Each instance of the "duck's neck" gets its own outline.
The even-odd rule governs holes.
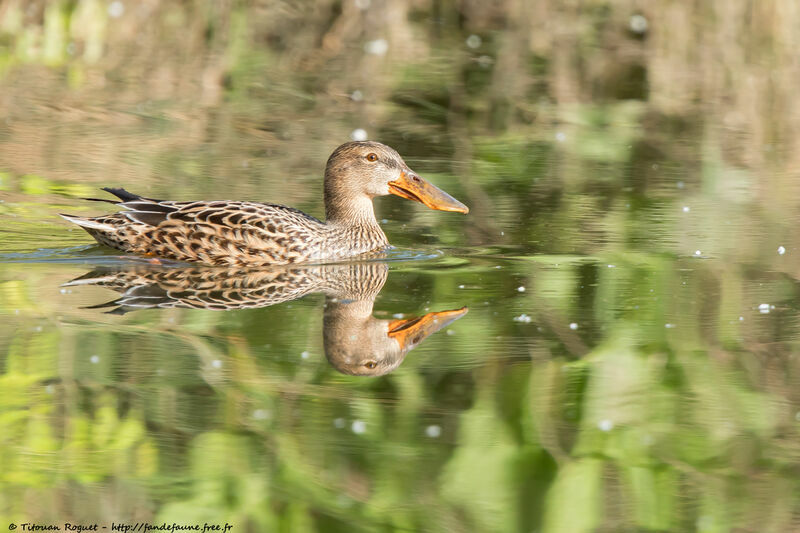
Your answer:
[[[387,247],[388,241],[375,216],[372,200],[365,195],[349,198],[342,200],[338,197],[333,197],[326,194],[326,223],[330,228],[334,236],[342,241],[341,245],[350,247],[354,253],[361,253]]]

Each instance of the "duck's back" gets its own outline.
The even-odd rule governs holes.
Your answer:
[[[108,215],[88,218],[63,215],[69,220],[81,226],[99,242],[123,251],[181,261],[221,265],[285,264],[323,259],[320,255],[325,248],[326,225],[317,219],[296,209],[280,205],[237,201],[211,201],[177,202],[148,199],[117,189],[108,189],[124,201],[116,203],[127,210]]]

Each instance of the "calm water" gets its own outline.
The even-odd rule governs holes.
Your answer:
[[[499,2],[492,8],[465,3],[459,13],[437,2],[320,2],[305,9],[278,2],[258,6],[83,1],[0,4],[0,385],[0,524],[126,523],[233,524],[233,531],[344,531],[567,532],[609,531],[800,532],[800,164],[796,53],[800,15],[791,1],[751,5],[735,0],[711,14],[683,1],[642,12],[625,0],[570,14],[554,3]],[[395,146],[415,170],[472,208],[468,216],[440,212],[394,197],[375,200],[378,217],[395,248],[382,261],[240,272],[148,263],[102,247],[56,215],[102,213],[105,206],[82,201],[103,186],[121,186],[146,196],[174,199],[248,199],[283,203],[322,216],[321,177],[327,155],[340,143],[363,134]]]

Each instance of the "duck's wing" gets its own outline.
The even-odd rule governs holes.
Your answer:
[[[166,201],[143,197],[121,189],[105,188],[121,201],[108,201],[124,209],[116,214],[90,218],[62,215],[66,219],[83,227],[100,242],[125,251],[156,256],[179,261],[198,262],[215,265],[283,264],[312,261],[320,258],[326,236],[326,225],[317,219],[296,209],[275,204],[235,201],[206,201],[184,202]]]

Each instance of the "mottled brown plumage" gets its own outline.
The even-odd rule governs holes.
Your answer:
[[[202,267],[160,268],[144,265],[97,269],[66,284],[70,286],[91,285],[108,287],[122,294],[119,298],[92,308],[108,308],[111,314],[121,314],[140,309],[188,308],[218,310],[226,310],[264,307],[297,299],[311,293],[325,293],[326,301],[323,322],[323,341],[326,357],[333,367],[345,374],[378,376],[390,372],[400,365],[408,352],[429,336],[466,314],[467,308],[430,313],[418,318],[391,320],[376,319],[372,315],[374,301],[386,281],[388,269],[384,262],[353,262],[328,265],[275,266],[258,269],[214,268]]]
[[[388,248],[388,242],[374,215],[372,200],[375,196],[393,194],[423,203],[431,208],[465,213],[469,211],[464,205],[416,175],[405,163],[396,151],[379,142],[348,142],[335,150],[327,162],[324,184],[326,223],[296,209],[280,205],[240,201],[203,201],[187,202],[165,201],[143,197],[121,189],[103,188],[118,197],[120,201],[102,200],[125,208],[122,212],[96,217],[61,216],[82,227],[100,243],[127,252],[179,261],[232,266],[335,261]]]

